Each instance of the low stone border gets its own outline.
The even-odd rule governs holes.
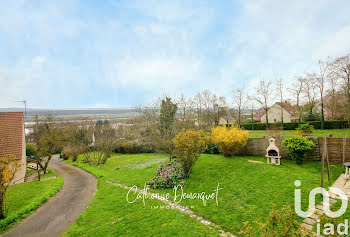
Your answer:
[[[197,215],[191,210],[186,209],[185,207],[176,203],[174,203],[170,201],[159,197],[154,198],[160,201],[161,201],[167,205],[173,207],[171,208],[176,209],[183,213],[187,214],[188,215],[192,218],[198,221],[206,226],[210,229],[212,229],[217,228],[220,233],[220,236],[226,237],[231,236],[229,237],[234,237],[236,236],[229,232],[225,232],[224,230],[220,229],[220,226],[210,221],[205,219],[202,217]],[[132,189],[132,190],[145,195],[151,196],[153,194],[151,193],[146,191],[138,188],[132,188],[122,184],[116,183],[109,181],[105,182],[128,190]]]
[[[310,231],[312,231],[313,227],[313,226],[317,221],[324,213],[323,203],[322,202],[318,205],[316,205],[316,210],[314,214],[308,218],[305,218],[300,226]],[[350,201],[350,185],[345,178],[344,174],[343,174],[338,177],[338,179],[334,182],[335,183],[331,186],[339,189],[341,189],[348,197]],[[341,198],[332,193],[330,193],[329,202],[330,207],[335,203],[338,201],[335,199],[339,199]],[[323,235],[318,235],[314,232],[311,232],[316,236],[321,236]]]
[[[45,181],[54,179],[58,178],[56,176],[52,176],[50,177],[44,178],[39,181]]]

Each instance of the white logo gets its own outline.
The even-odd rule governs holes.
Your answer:
[[[305,212],[301,210],[301,190],[299,189],[295,189],[295,212],[301,217],[306,218],[311,216],[316,210],[315,198],[317,194],[322,194],[323,196],[323,203],[324,211],[327,216],[332,218],[336,218],[344,214],[347,208],[348,204],[348,198],[343,191],[337,188],[332,188],[334,187],[329,188],[329,191],[334,194],[338,195],[342,201],[342,204],[339,210],[334,212],[330,210],[329,197],[330,196],[328,190],[327,192],[324,188],[318,187],[313,189],[312,189],[310,193],[309,194],[309,209]],[[296,180],[294,183],[296,187],[300,187],[302,185],[301,184],[300,180]]]

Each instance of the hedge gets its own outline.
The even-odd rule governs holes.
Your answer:
[[[154,153],[155,151],[155,145],[150,143],[141,142],[131,141],[125,141],[117,144],[115,149],[114,150],[115,153],[127,154],[146,153]]]
[[[325,121],[325,129],[343,129],[350,128],[349,123],[349,121],[345,120],[328,120],[330,121]],[[266,123],[256,122],[258,123],[249,123],[241,124],[241,127],[247,130],[266,130]],[[297,122],[291,122],[289,123],[284,123],[283,126],[284,130],[294,130],[299,126]],[[300,124],[305,124],[307,123],[311,125],[316,129],[321,129],[321,121],[309,121],[307,122],[303,122]],[[277,127],[281,125],[280,121],[279,123],[269,123],[269,127],[273,126]]]

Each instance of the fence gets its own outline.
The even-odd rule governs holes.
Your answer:
[[[344,145],[344,138],[339,138],[327,137],[326,139],[327,151],[330,163],[343,163],[343,158],[346,162],[350,162],[350,138],[347,138],[345,142],[345,148]],[[324,146],[323,138],[318,138],[319,143],[318,147],[320,155],[320,157],[322,157],[324,149],[323,150]]]
[[[246,147],[241,151],[241,155],[256,156],[266,156],[266,149],[269,144],[267,136],[262,138],[249,138]],[[340,138],[326,137],[327,144],[327,150],[330,163],[343,163],[343,153],[344,139]],[[320,161],[322,156],[323,148],[323,138],[322,137],[318,138],[311,138],[315,145],[312,151],[308,152],[308,160]],[[283,148],[281,144],[284,137],[279,137],[281,138],[276,138],[275,142],[277,146],[280,150],[280,153],[283,159],[290,159],[288,152]],[[350,138],[346,138],[345,155],[345,162],[350,162]]]

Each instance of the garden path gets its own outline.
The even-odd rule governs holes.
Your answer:
[[[47,202],[40,207],[20,224],[11,230],[1,236],[5,237],[19,236],[23,237],[46,236],[54,237],[59,236],[67,230],[82,213],[95,195],[97,188],[97,181],[95,177],[87,172],[74,166],[60,160],[58,156],[52,158],[49,166],[58,174],[64,178],[64,184],[59,192]]]
[[[302,227],[312,231],[313,226],[317,221],[324,213],[324,209],[322,203],[316,206],[316,211],[311,217],[303,219]],[[345,178],[345,174],[341,174],[338,178],[333,184],[332,187],[337,188],[341,190],[345,193],[348,198],[349,201],[350,199],[350,184],[349,179]],[[336,200],[341,198],[340,197],[332,193],[330,193],[330,206],[338,201]]]

